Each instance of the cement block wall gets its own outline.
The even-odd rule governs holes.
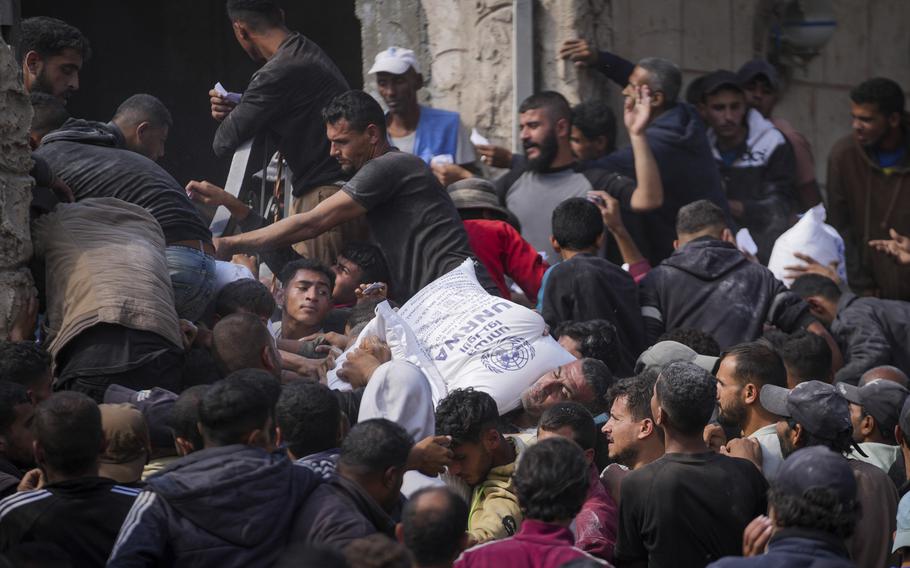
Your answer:
[[[669,58],[681,65],[686,83],[696,76],[721,68],[734,69],[754,56],[756,40],[754,29],[760,0],[535,0],[535,85],[539,88],[556,88],[573,102],[595,96],[608,97],[620,111],[619,92],[597,73],[572,67],[554,59],[560,42],[579,35],[632,60],[655,55]],[[416,49],[428,83],[421,98],[436,106],[460,111],[466,123],[479,129],[497,143],[511,146],[511,19],[511,0],[357,0],[357,9],[362,25],[365,75],[376,52],[393,44]],[[808,138],[814,149],[818,179],[824,183],[826,156],[836,140],[850,131],[848,90],[854,85],[872,76],[887,76],[910,90],[910,2],[903,0],[833,0],[838,27],[831,40],[806,68],[793,70],[786,92],[775,114],[787,119]],[[365,88],[370,89],[374,78],[365,76]]]

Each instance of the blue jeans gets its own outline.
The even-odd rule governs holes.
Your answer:
[[[214,300],[215,272],[215,259],[199,250],[182,246],[167,246],[166,251],[167,265],[172,282],[175,298],[175,305],[178,317],[194,322],[201,318],[210,301]]]

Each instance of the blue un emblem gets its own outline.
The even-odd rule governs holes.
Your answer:
[[[521,370],[535,356],[535,350],[525,339],[513,337],[503,339],[491,350],[483,354],[481,361],[488,370],[495,373],[500,373]]]

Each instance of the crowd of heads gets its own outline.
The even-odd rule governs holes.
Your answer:
[[[576,543],[584,535],[574,524],[596,498],[607,502],[619,560],[632,533],[629,500],[645,498],[622,491],[623,480],[638,480],[682,455],[707,462],[736,458],[750,473],[727,480],[733,486],[760,480],[761,521],[785,538],[789,529],[823,533],[844,549],[860,541],[861,553],[880,554],[867,539],[850,541],[873,502],[895,498],[910,462],[910,387],[905,371],[884,358],[864,366],[857,381],[836,381],[846,349],[831,335],[851,291],[822,270],[798,277],[789,288],[774,288],[767,313],[802,306],[794,325],[783,326],[764,313],[749,341],[732,340],[698,325],[669,326],[659,332],[624,329],[615,307],[602,314],[562,319],[548,330],[570,362],[551,366],[527,383],[506,413],[485,385],[432,392],[425,369],[401,355],[402,343],[361,336],[387,297],[394,297],[394,270],[382,248],[371,242],[345,242],[330,264],[302,256],[282,265],[268,284],[246,277],[221,286],[202,319],[181,330],[191,335],[180,352],[188,378],[179,392],[111,386],[101,401],[54,384],[57,363],[36,340],[0,342],[0,491],[11,500],[0,502],[0,531],[6,514],[75,482],[99,478],[111,481],[112,492],[135,499],[110,545],[112,564],[147,515],[180,516],[181,501],[160,504],[212,455],[228,461],[241,481],[277,472],[297,485],[284,496],[294,517],[311,514],[309,527],[290,522],[269,560],[280,566],[447,566],[482,556],[485,541],[499,539],[541,522]],[[416,108],[424,80],[413,52],[402,50],[374,73],[385,107],[363,90],[337,94],[320,110],[331,156],[349,176],[390,148],[389,118]],[[588,100],[574,106],[560,93],[541,90],[518,105],[519,135],[527,173],[549,175],[555,163],[592,162],[617,151],[617,116],[604,100]],[[33,149],[70,118],[64,102],[79,89],[79,72],[92,55],[88,40],[75,28],[55,18],[37,17],[22,22],[18,52],[34,112],[30,135]],[[756,115],[770,119],[785,84],[775,67],[757,59],[734,72],[719,70],[690,83],[684,97],[717,140],[717,150],[740,142]],[[562,261],[601,256],[619,241],[603,198],[565,198],[549,212],[550,243]],[[855,140],[868,149],[895,135],[906,115],[903,90],[892,80],[876,77],[849,91]],[[175,122],[164,103],[150,94],[128,97],[111,115],[127,149],[157,162]],[[730,211],[710,199],[696,199],[673,211],[675,259],[705,242],[736,248]],[[645,92],[656,116],[682,104],[683,80],[679,66],[664,58],[647,57],[636,62],[623,91],[627,114]],[[255,61],[269,61],[264,39],[285,28],[283,11],[271,0],[227,0],[227,14],[238,43]],[[495,221],[520,232],[523,224],[505,206],[495,182],[471,176],[447,187],[462,221]],[[337,529],[366,531],[341,546],[324,547],[299,536],[349,508],[359,516]],[[882,454],[889,456],[885,473],[898,482],[875,494],[851,462],[873,463]],[[508,511],[494,521],[496,536],[478,537],[477,525],[498,497]],[[346,359],[337,367],[350,389],[329,389],[326,375],[344,351]],[[659,320],[671,318],[634,298],[634,312]],[[11,545],[2,550],[15,564],[36,550]],[[731,277],[725,288],[742,287],[748,304],[763,294]],[[37,552],[52,564],[60,551],[49,545]],[[336,332],[325,330],[333,315],[344,319]],[[179,522],[204,527],[213,520],[181,518]],[[325,499],[324,511],[306,511],[318,499]],[[632,331],[650,339],[629,346]],[[367,288],[380,283],[383,293],[370,296]],[[728,510],[742,505],[731,491]],[[534,293],[516,300],[531,305]]]

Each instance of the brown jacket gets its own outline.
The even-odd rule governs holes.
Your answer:
[[[94,198],[70,204],[60,204],[54,211],[36,221],[34,231],[36,256],[44,258],[47,278],[48,351],[54,357],[78,334],[98,323],[114,323],[133,329],[154,332],[180,348],[182,342],[164,250],[165,244],[163,233],[157,221],[143,208],[115,198]]]
[[[883,170],[858,142],[850,135],[837,142],[829,155],[827,182],[828,206],[828,222],[839,231],[845,241],[848,278],[848,284],[859,295],[875,294],[887,299],[910,300],[910,268],[897,265],[888,255],[871,249],[867,244],[870,239],[888,239],[888,229],[893,228],[902,234],[910,234],[910,117],[906,117],[904,123],[904,141],[909,150],[901,163],[887,171]]]
[[[896,526],[897,508],[899,497],[894,484],[885,472],[872,464],[850,459],[848,463],[853,471],[857,486],[857,497],[860,507],[859,515],[853,535],[846,544],[856,565],[865,568],[887,568],[891,549],[891,539]]]

